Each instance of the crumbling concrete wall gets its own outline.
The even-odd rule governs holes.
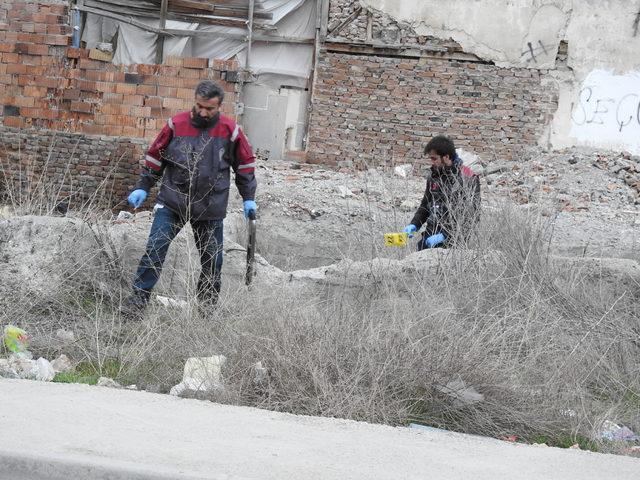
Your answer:
[[[43,172],[53,181],[65,186],[60,194],[74,194],[79,201],[110,175],[114,179],[114,203],[120,203],[123,194],[133,185],[134,174],[143,156],[143,145],[156,135],[169,117],[192,106],[194,88],[202,78],[211,78],[220,83],[228,94],[222,112],[233,116],[237,99],[236,84],[224,81],[228,73],[237,77],[237,65],[232,61],[212,61],[202,58],[175,58],[163,65],[139,65],[117,66],[107,62],[91,59],[89,50],[69,47],[71,36],[67,2],[19,1],[1,1],[0,7],[0,166],[20,185],[28,185]]]
[[[323,55],[319,66],[309,133],[310,143],[308,159],[316,163],[362,167],[377,165],[389,165],[422,159],[424,145],[433,135],[444,134],[451,136],[459,146],[483,153],[488,159],[511,158],[522,148],[535,143],[557,108],[555,91],[542,83],[543,72],[539,70],[502,68],[476,63],[434,59],[404,59],[327,53]]]
[[[501,66],[551,70],[550,77],[559,91],[558,108],[553,120],[539,140],[544,146],[561,147],[580,145],[626,150],[640,154],[640,118],[636,96],[640,90],[640,64],[637,53],[640,47],[640,2],[625,0],[453,0],[446,2],[436,0],[424,0],[420,2],[408,2],[397,0],[360,0],[362,5],[410,26],[417,34],[455,40],[468,52]],[[561,45],[568,46],[566,64],[557,62]]]

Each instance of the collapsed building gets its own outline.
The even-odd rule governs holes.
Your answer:
[[[604,2],[497,0],[439,2],[430,0],[415,3],[379,0],[228,0],[215,2],[190,0],[149,0],[5,1],[0,3],[1,160],[5,177],[25,183],[44,176],[56,179],[72,197],[82,198],[107,183],[112,206],[125,197],[147,144],[171,115],[191,107],[194,87],[202,77],[217,80],[228,94],[222,110],[242,124],[259,156],[357,169],[422,161],[422,145],[435,134],[449,134],[458,145],[482,156],[487,161],[517,158],[524,148],[535,147],[550,149],[584,145],[640,153],[640,81],[634,53],[639,44],[638,29],[640,7],[621,0]]]

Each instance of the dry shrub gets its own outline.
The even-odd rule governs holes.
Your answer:
[[[504,206],[487,213],[474,236],[443,255],[438,269],[409,273],[403,278],[383,278],[358,291],[317,287],[306,292],[283,284],[263,291],[229,283],[217,309],[201,315],[191,297],[187,310],[165,309],[153,304],[142,322],[124,324],[116,311],[126,293],[134,265],[125,266],[102,224],[83,214],[86,229],[78,229],[81,239],[67,239],[75,247],[48,268],[65,273],[51,295],[34,301],[30,291],[12,298],[13,314],[20,312],[23,324],[43,337],[61,327],[73,329],[78,339],[72,347],[40,346],[47,354],[62,351],[100,365],[113,356],[120,360],[120,379],[143,385],[160,385],[162,389],[179,382],[186,357],[224,354],[228,359],[225,370],[226,393],[213,396],[216,400],[302,414],[341,417],[396,425],[414,421],[466,432],[498,436],[504,433],[585,436],[591,436],[605,418],[630,424],[640,412],[640,376],[637,320],[638,288],[628,279],[610,279],[553,258],[549,250],[549,219]],[[441,390],[452,380],[461,381],[485,395],[481,402],[465,405]],[[269,370],[267,378],[257,382],[253,365],[258,361]]]

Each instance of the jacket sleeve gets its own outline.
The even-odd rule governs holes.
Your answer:
[[[427,181],[425,192],[422,201],[410,223],[416,226],[418,231],[427,219],[429,215],[431,207],[432,202],[431,183],[430,177]]]
[[[231,150],[232,154],[231,159],[231,164],[235,174],[235,181],[237,189],[244,200],[254,200],[257,186],[257,181],[255,177],[255,172],[256,160],[249,141],[240,127],[236,125],[231,137]]]
[[[164,153],[170,142],[173,137],[173,132],[171,120],[170,119],[152,143],[146,154],[143,169],[137,182],[134,189],[143,189],[148,193],[161,177],[166,165]]]

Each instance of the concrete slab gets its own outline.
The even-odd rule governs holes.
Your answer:
[[[619,480],[640,478],[640,459],[578,451],[535,447],[448,432],[391,427],[337,419],[298,416],[242,407],[236,407],[149,393],[89,386],[0,379],[0,478],[40,480],[79,478],[86,479],[262,479],[426,479],[526,479],[599,480],[610,477]]]

